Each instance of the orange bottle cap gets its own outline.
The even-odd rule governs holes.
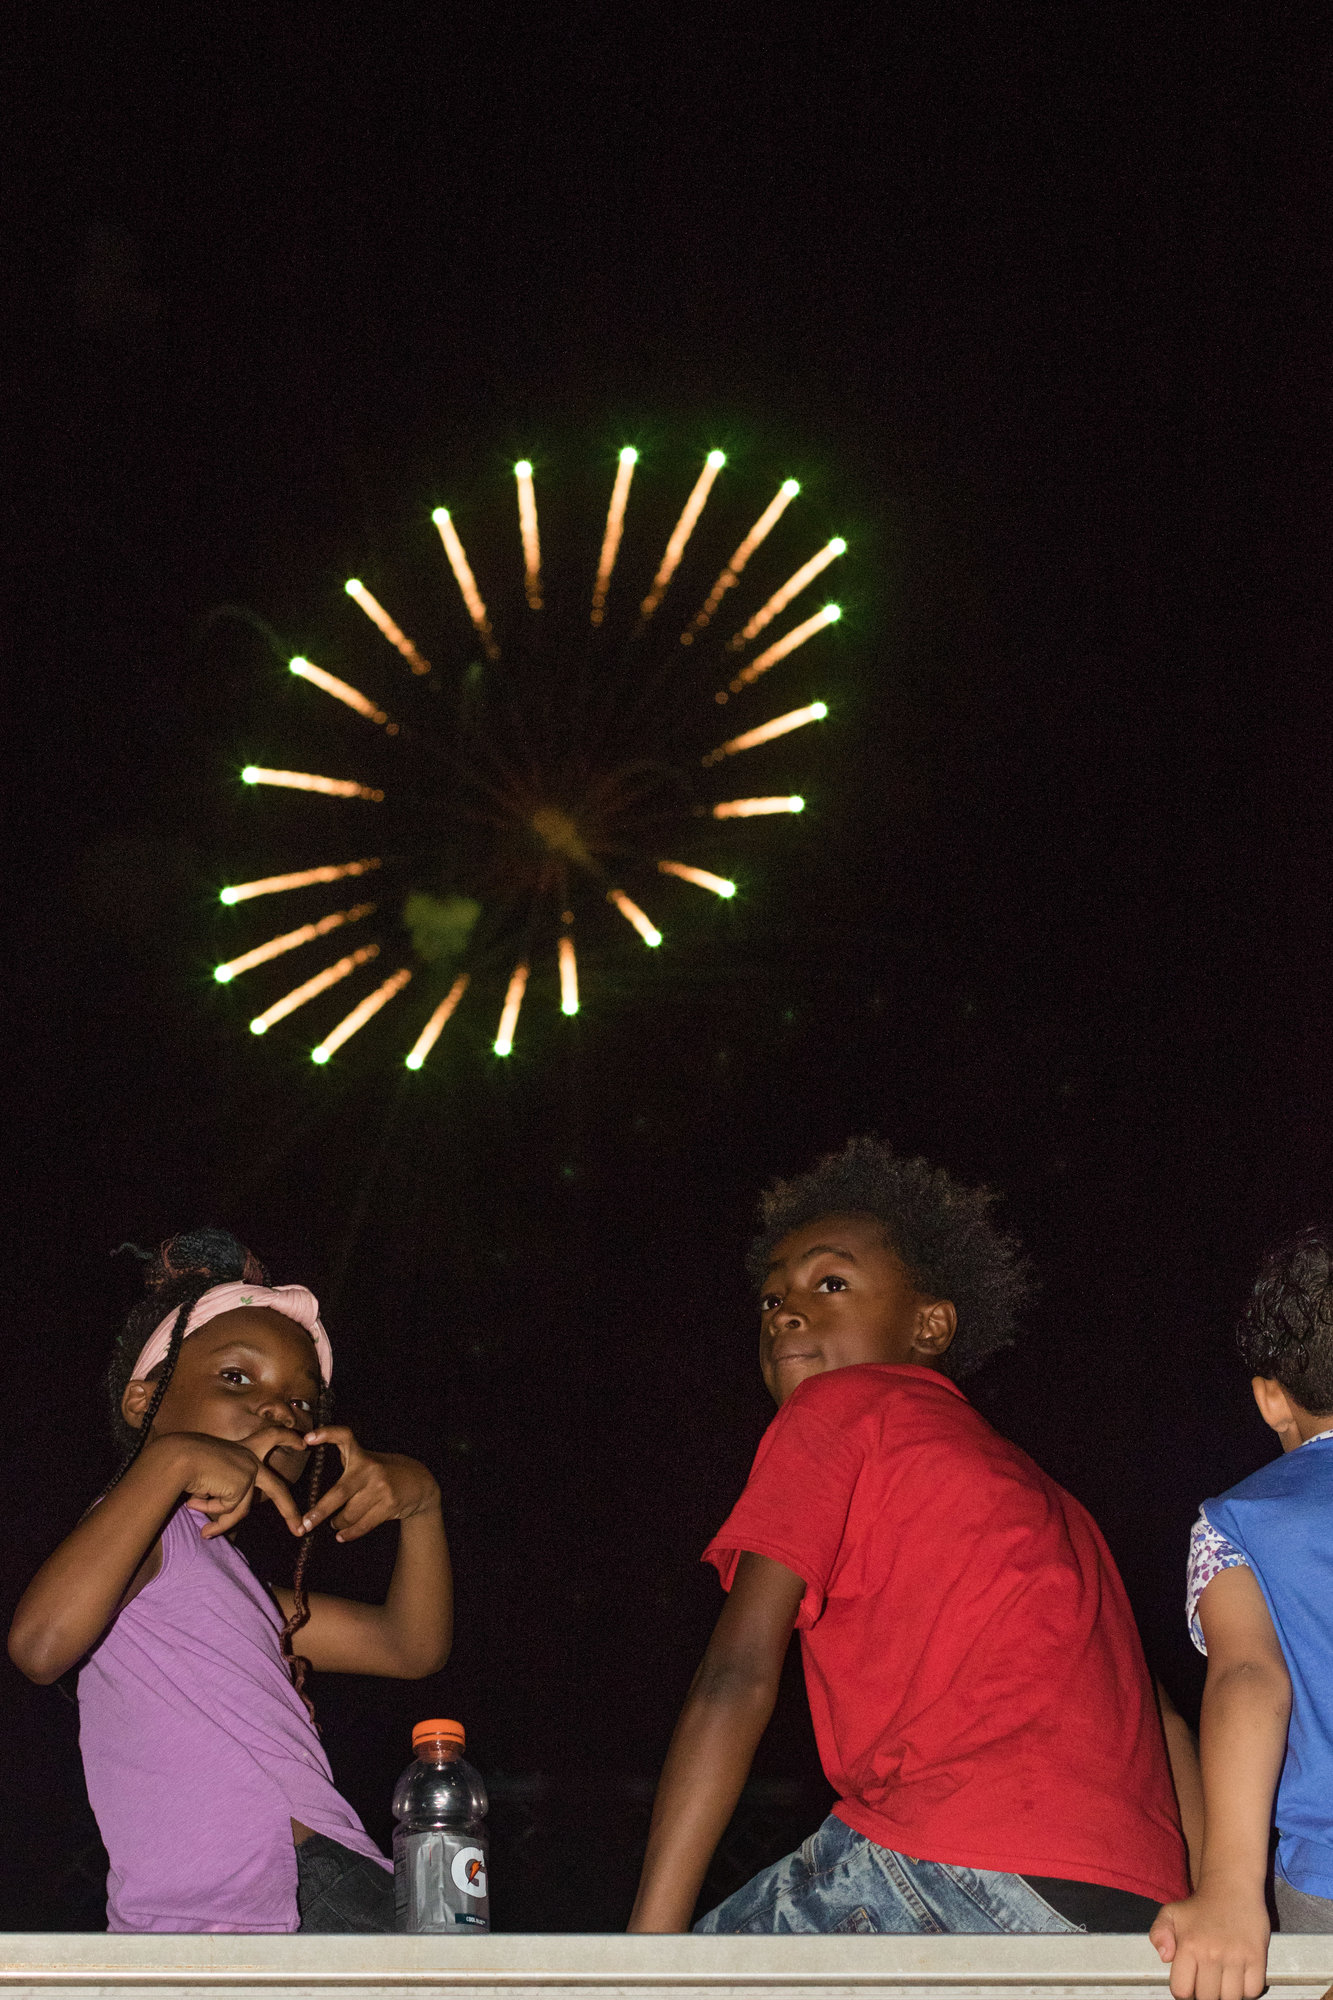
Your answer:
[[[455,1742],[466,1748],[466,1737],[463,1725],[456,1720],[430,1719],[418,1723],[412,1730],[412,1742],[414,1750],[422,1741],[442,1740]]]

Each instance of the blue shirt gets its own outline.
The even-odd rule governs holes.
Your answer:
[[[1276,1816],[1280,1834],[1277,1867],[1291,1885],[1309,1894],[1333,1899],[1333,1436],[1323,1435],[1268,1465],[1203,1507],[1208,1523],[1240,1551],[1261,1587],[1281,1647],[1293,1689],[1286,1755],[1278,1787]]]

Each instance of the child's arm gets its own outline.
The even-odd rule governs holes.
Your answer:
[[[249,1511],[256,1490],[271,1500],[299,1533],[299,1513],[286,1482],[261,1462],[265,1453],[291,1440],[291,1430],[274,1425],[241,1445],[185,1431],[152,1438],[112,1492],[85,1516],[41,1567],[19,1602],[9,1633],[9,1655],[22,1672],[40,1685],[53,1683],[91,1649],[121,1606],[157,1574],[160,1564],[159,1535],[182,1496],[211,1519],[205,1537],[225,1533]]]
[[[757,1746],[774,1708],[782,1667],[805,1586],[803,1579],[776,1561],[751,1552],[741,1552],[729,1594],[678,1721],[659,1782],[639,1889],[628,1928],[632,1932],[679,1932],[687,1929],[710,1859],[736,1807]]]
[[[1192,1730],[1180,1714],[1160,1680],[1155,1680],[1155,1687],[1176,1798],[1188,1854],[1190,1883],[1197,1887],[1202,1854],[1204,1813],[1202,1780],[1197,1742]]]
[[[446,1663],[452,1646],[453,1596],[450,1557],[442,1519],[439,1488],[426,1467],[408,1457],[364,1451],[345,1426],[331,1426],[306,1435],[305,1444],[335,1446],[343,1460],[343,1474],[297,1526],[298,1533],[331,1518],[338,1541],[354,1541],[390,1519],[400,1522],[398,1553],[386,1600],[381,1606],[312,1592],[309,1621],[294,1638],[293,1645],[318,1670],[416,1679],[436,1671]],[[278,1589],[275,1594],[285,1614],[290,1617],[295,1600],[290,1590]]]
[[[1200,1597],[1198,1614],[1209,1653],[1200,1733],[1205,1815],[1202,1857],[1196,1891],[1188,1900],[1165,1906],[1149,1934],[1161,1957],[1172,1966],[1170,1985],[1176,2000],[1217,2000],[1220,1994],[1254,2000],[1264,1991],[1269,1930],[1265,1893],[1273,1800],[1286,1746],[1292,1692],[1285,1663],[1260,1587],[1249,1567],[1231,1567],[1212,1578]]]

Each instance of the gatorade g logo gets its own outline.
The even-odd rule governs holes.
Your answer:
[[[467,1896],[478,1899],[486,1898],[487,1882],[485,1857],[481,1849],[475,1846],[461,1848],[453,1857],[451,1864],[452,1879],[459,1890]]]

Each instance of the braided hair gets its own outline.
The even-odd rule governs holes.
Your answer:
[[[306,1690],[306,1681],[310,1668],[309,1659],[293,1650],[293,1636],[307,1624],[311,1615],[306,1588],[306,1577],[314,1533],[312,1529],[302,1535],[292,1577],[293,1610],[284,1622],[280,1636],[282,1658],[286,1660],[293,1685],[305,1706],[311,1722],[315,1725],[315,1712],[313,1702]],[[326,1445],[320,1444],[315,1448],[308,1477],[306,1511],[313,1507],[321,1489],[326,1450]],[[317,1428],[323,1428],[330,1418],[331,1398],[328,1386],[321,1386],[317,1413]]]
[[[100,1497],[105,1497],[123,1478],[146,1445],[154,1422],[173,1377],[193,1308],[214,1285],[238,1281],[264,1287],[270,1279],[261,1261],[228,1231],[210,1226],[177,1233],[145,1259],[146,1296],[132,1308],[116,1344],[108,1371],[107,1386],[113,1434],[123,1449],[122,1459]],[[301,1538],[293,1578],[293,1610],[281,1630],[281,1651],[296,1690],[314,1722],[314,1709],[305,1687],[310,1661],[294,1652],[291,1640],[310,1618],[306,1579],[314,1531]],[[152,1396],[137,1430],[123,1416],[122,1401],[136,1362],[154,1329],[173,1308],[177,1309],[166,1354],[156,1373]],[[314,1506],[322,1485],[326,1449],[321,1444],[312,1455],[304,1512]],[[315,1427],[322,1428],[331,1420],[331,1396],[327,1385],[321,1386]]]

